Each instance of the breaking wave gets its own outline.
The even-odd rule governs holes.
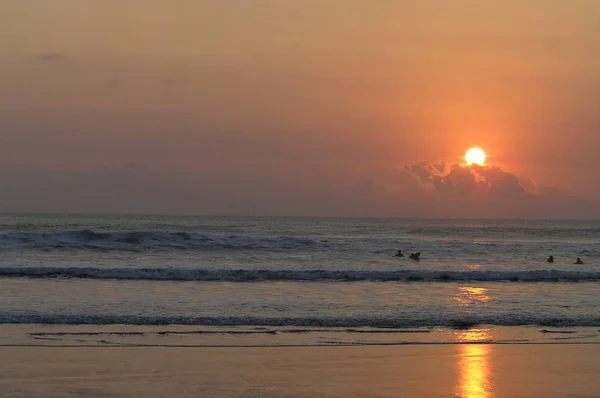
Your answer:
[[[449,271],[415,270],[382,271],[372,270],[357,271],[313,270],[252,270],[238,269],[232,270],[169,268],[94,268],[72,267],[68,268],[54,267],[0,267],[0,278],[20,277],[27,278],[59,278],[170,281],[256,282],[273,281],[318,281],[353,282],[362,281],[385,282],[464,282],[474,281],[483,282],[573,282],[600,281],[600,272],[588,271],[537,270],[525,271]]]
[[[231,249],[259,249],[275,251],[308,250],[314,248],[319,242],[311,238],[282,236],[275,237],[236,235],[219,235],[182,232],[150,231],[98,232],[87,229],[85,230],[49,233],[18,232],[14,233],[0,234],[0,250],[21,249],[42,249],[119,250],[136,251],[150,248],[159,249],[214,250]]]
[[[459,329],[467,329],[481,325],[502,326],[519,326],[532,325],[552,327],[578,326],[583,327],[600,326],[600,318],[552,317],[542,315],[522,314],[509,314],[496,316],[476,315],[461,317],[444,316],[444,314],[425,316],[413,315],[397,317],[248,317],[223,316],[208,317],[164,316],[90,315],[52,314],[53,315],[0,313],[0,324],[45,324],[68,325],[170,325],[235,326],[259,326],[282,327],[288,326],[305,327],[368,327],[398,329],[403,328],[432,327],[449,327]]]

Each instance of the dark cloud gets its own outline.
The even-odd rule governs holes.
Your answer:
[[[65,54],[61,53],[53,53],[49,52],[47,53],[42,53],[35,55],[34,59],[41,61],[65,61],[69,59],[69,56]]]
[[[543,186],[528,178],[516,175],[497,166],[486,166],[421,162],[405,167],[405,170],[419,186],[412,192],[413,200],[418,200],[419,206],[415,207],[417,214],[425,212],[428,217],[475,218],[576,219],[597,219],[600,215],[600,210],[594,200],[577,193],[571,193],[562,189]],[[417,191],[425,195],[417,197]]]
[[[448,195],[472,197],[517,198],[527,197],[534,195],[536,184],[530,180],[522,181],[519,177],[496,166],[480,166],[476,165],[468,166],[457,164],[448,165],[442,162],[434,164],[427,162],[421,162],[405,168],[417,177],[421,183],[433,186],[440,195]]]
[[[471,169],[486,181],[489,187],[489,194],[493,196],[502,197],[516,197],[529,196],[533,194],[533,192],[528,192],[522,183],[520,178],[515,175],[504,170],[497,166],[472,166]]]

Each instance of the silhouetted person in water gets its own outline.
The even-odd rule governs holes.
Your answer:
[[[575,263],[576,264],[584,264],[582,260],[579,258],[578,257]]]
[[[552,255],[547,259],[548,264],[549,263],[553,263],[554,261],[554,259]]]
[[[416,260],[414,261],[419,261],[420,259],[420,255],[421,253],[419,252],[415,252],[417,253],[410,253],[412,254],[408,257],[411,259]]]
[[[393,256],[396,257],[404,257],[404,253],[403,255],[402,250],[398,250],[398,252]]]

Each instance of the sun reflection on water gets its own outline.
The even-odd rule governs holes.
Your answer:
[[[491,333],[490,329],[484,328],[475,328],[466,330],[455,333],[455,338],[458,342],[465,343],[469,343],[488,342],[491,338]]]
[[[489,398],[493,397],[492,387],[490,379],[490,374],[491,370],[490,359],[491,345],[483,344],[457,344],[459,352],[458,367],[458,378],[455,393],[455,397],[468,398]],[[473,329],[456,333],[456,337],[459,342],[466,343],[474,343],[489,340],[490,336],[490,329]]]
[[[464,306],[469,305],[474,305],[486,303],[491,299],[488,295],[488,289],[468,286],[464,287],[458,287],[458,293],[453,297],[457,302]]]

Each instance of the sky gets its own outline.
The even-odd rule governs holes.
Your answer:
[[[557,218],[600,219],[600,23],[600,1],[594,0],[483,1],[479,0],[364,1],[350,0],[104,0],[26,0],[0,2],[0,212],[81,212],[380,217]],[[465,167],[463,155],[472,146],[482,147],[489,156],[485,166]]]

